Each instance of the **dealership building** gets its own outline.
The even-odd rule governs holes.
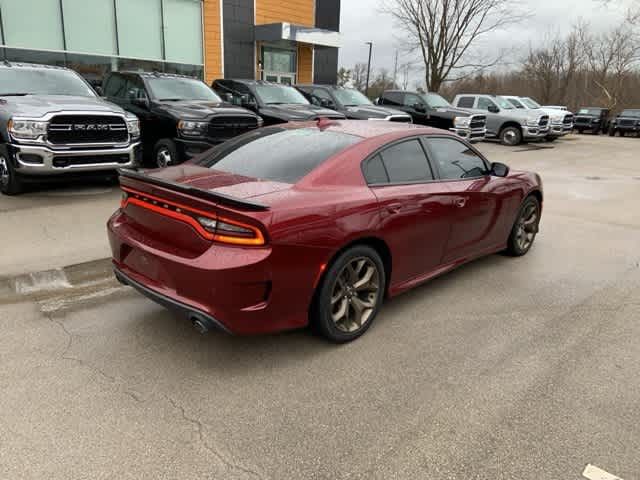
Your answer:
[[[30,62],[65,66],[75,69],[97,86],[106,72],[118,70],[134,70],[179,73],[200,77],[209,83],[216,78],[251,78],[288,83],[335,83],[340,43],[340,0],[0,0],[0,59],[17,62]]]

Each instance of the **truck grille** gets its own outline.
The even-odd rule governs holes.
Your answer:
[[[621,126],[635,126],[636,120],[628,119],[620,119],[617,123]]]
[[[126,123],[122,117],[116,116],[94,115],[61,115],[53,117],[49,124],[48,131],[48,140],[53,144],[76,144],[99,143],[123,143],[128,141],[129,137]]]
[[[214,117],[209,123],[208,134],[211,138],[222,141],[236,136],[258,127],[258,118],[247,116],[221,116],[219,117]]]
[[[472,117],[471,115],[470,125],[470,129],[472,130],[485,128],[486,124],[486,116],[484,115],[473,115]]]
[[[544,127],[548,125],[549,123],[549,117],[547,116],[542,116],[541,118],[540,116],[539,125],[540,127]]]
[[[592,118],[590,117],[581,117],[579,116],[575,118],[575,124],[581,124],[586,125],[591,124]]]

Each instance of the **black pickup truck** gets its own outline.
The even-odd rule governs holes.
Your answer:
[[[319,106],[335,110],[345,115],[347,119],[366,120],[382,120],[406,123],[411,123],[412,119],[410,115],[402,111],[382,105],[376,105],[358,90],[344,87],[324,85],[296,85],[295,87],[313,104]]]
[[[23,63],[5,62],[0,63],[0,192],[9,195],[20,194],[26,182],[67,179],[89,175],[112,173],[119,168],[129,168],[137,166],[140,160],[140,126],[136,116],[100,98],[87,82],[75,72],[65,68]]]
[[[611,121],[609,132],[609,136],[614,136],[617,134],[623,136],[634,133],[640,136],[640,109],[625,109]]]
[[[484,141],[486,134],[486,115],[452,106],[446,99],[435,93],[423,93],[411,91],[390,90],[384,92],[378,100],[378,105],[389,106],[407,113],[412,117],[414,123],[420,124],[451,131],[471,142]]]
[[[107,75],[103,82],[103,94],[106,98],[138,116],[141,123],[142,140],[146,158],[151,158],[153,165],[160,168],[179,163],[205,151],[233,137],[259,127],[263,123],[259,116],[248,110],[224,102],[213,90],[200,80],[191,77],[162,73],[114,72]]]
[[[244,80],[223,79],[214,81],[212,86],[219,95],[231,102],[253,111],[263,119],[266,125],[271,125],[296,121],[313,121],[322,117],[332,119],[345,119],[344,115],[333,110],[311,104],[300,92],[291,86],[258,80]]]

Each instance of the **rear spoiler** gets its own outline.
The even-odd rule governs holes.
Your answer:
[[[265,211],[269,210],[269,206],[256,202],[248,201],[230,196],[201,189],[178,183],[160,179],[146,174],[129,169],[118,169],[119,176],[136,180],[166,188],[198,198],[233,207],[245,210],[256,211]]]

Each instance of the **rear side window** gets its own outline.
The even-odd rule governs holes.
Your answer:
[[[475,101],[475,97],[470,97],[466,96],[468,97],[463,97],[459,98],[457,105],[458,107],[465,108],[473,108]]]
[[[387,92],[382,95],[380,103],[384,104],[395,105],[403,105],[403,99],[404,95],[399,92]]]
[[[458,140],[446,138],[425,138],[426,142],[432,158],[437,165],[442,180],[452,180],[481,177],[487,174],[487,167],[483,159],[466,145]]]
[[[386,149],[380,154],[385,168],[391,183],[399,183],[429,181],[434,179],[424,151],[418,139],[415,139],[396,144]]]
[[[107,81],[104,90],[104,95],[107,97],[116,97],[125,98],[127,80],[123,76],[115,74],[110,76]]]
[[[213,149],[198,163],[202,166],[238,175],[287,183],[295,183],[333,155],[361,141],[361,137],[338,132],[324,131],[314,128],[287,129],[280,127],[270,127],[248,133],[225,143]]]
[[[389,178],[380,155],[376,155],[365,162],[363,166],[363,172],[366,180],[368,184],[384,184],[389,182]]]

